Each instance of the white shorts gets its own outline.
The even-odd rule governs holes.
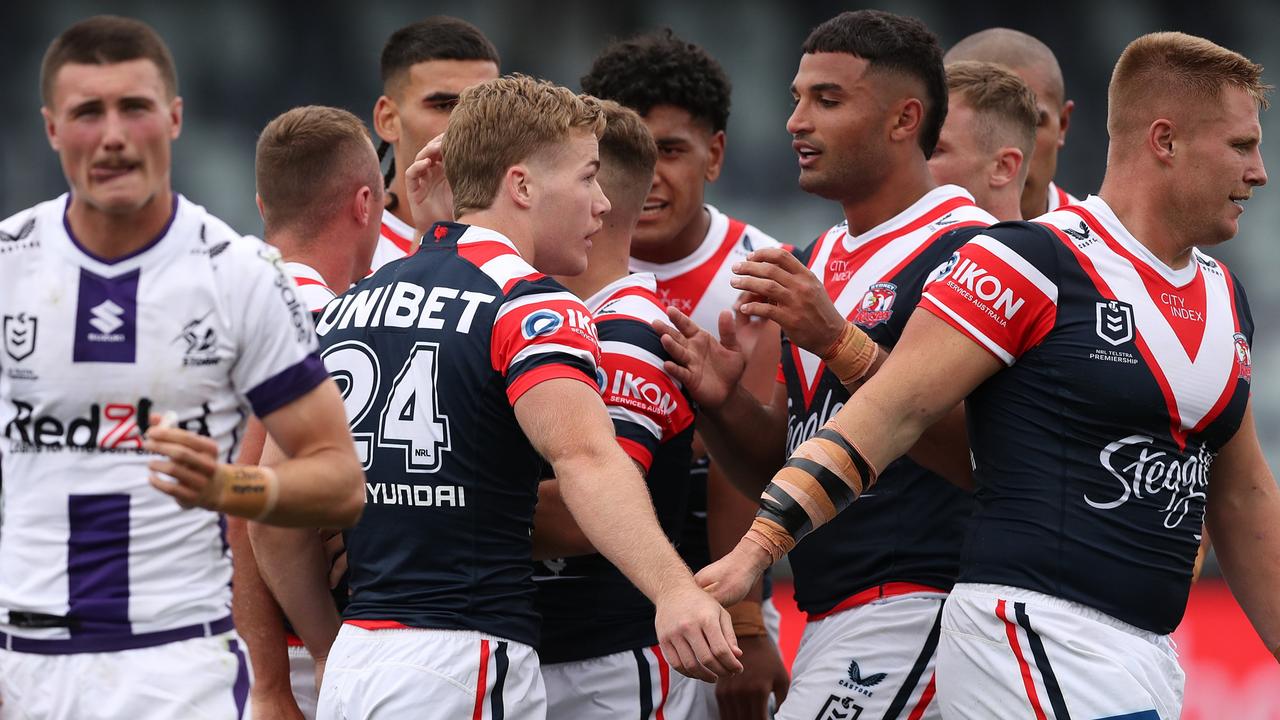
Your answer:
[[[1034,717],[1047,719],[1124,717],[1128,720],[1177,720],[1181,711],[1184,679],[1171,638],[1147,632],[1086,606],[1024,589],[995,585],[957,584],[946,604],[939,654],[938,697],[946,718]]]
[[[934,696],[934,668],[944,593],[920,592],[878,599],[807,624],[792,669],[793,675],[789,692],[776,717],[780,720],[832,720],[840,718],[933,720],[941,717]]]
[[[527,645],[469,631],[412,629],[367,630],[344,623],[329,653],[317,708],[319,720],[393,719],[408,718],[451,720],[459,718],[486,720],[545,720],[546,698],[537,653]]]
[[[315,682],[315,663],[314,659],[305,647],[290,645],[287,649],[289,663],[290,681],[292,693],[300,711],[307,720],[315,720],[318,694]]]
[[[699,693],[690,692],[690,686],[714,686],[682,675],[671,668],[657,647],[653,646],[585,660],[543,665],[542,672],[547,694],[547,717],[552,719],[593,720],[613,720],[617,718],[652,720],[663,718],[683,720],[702,717],[690,704],[699,701]]]
[[[0,650],[0,717],[4,720],[170,720],[178,718],[197,720],[242,720],[251,716],[248,701],[251,673],[243,643],[233,631],[148,647],[107,653],[46,654]]]

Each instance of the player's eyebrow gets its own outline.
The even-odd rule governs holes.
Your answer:
[[[443,91],[438,91],[426,95],[423,99],[424,102],[438,102],[453,101],[459,99],[459,93]]]
[[[837,91],[837,92],[845,90],[840,84],[832,82],[826,82],[822,83],[817,83],[809,87],[807,91],[814,93]]]

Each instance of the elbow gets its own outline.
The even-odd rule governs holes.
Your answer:
[[[341,485],[342,491],[334,505],[335,515],[335,528],[346,528],[354,526],[359,520],[363,512],[365,501],[365,478],[362,468],[352,457],[349,468],[343,469]]]

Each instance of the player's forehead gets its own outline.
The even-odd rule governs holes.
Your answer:
[[[698,138],[705,139],[712,134],[710,123],[696,117],[686,109],[670,104],[659,104],[651,108],[642,118],[653,137],[659,143],[672,140],[693,140]]]
[[[942,133],[956,139],[965,139],[973,135],[976,129],[976,124],[979,119],[977,113],[962,95],[952,94],[949,98],[948,114],[942,127]]]
[[[54,77],[51,96],[55,109],[94,100],[108,101],[124,97],[147,97],[159,102],[166,98],[168,93],[160,71],[156,64],[148,59],[135,59],[116,63],[102,64],[66,63],[59,68]]]
[[[859,88],[866,89],[869,85],[870,61],[847,53],[823,52],[803,54],[792,83],[792,90],[799,94],[827,89],[835,89],[851,92]]]
[[[1260,109],[1257,99],[1245,89],[1226,85],[1221,92],[1217,103],[1213,104],[1196,106],[1195,111],[1206,120],[1219,126],[1229,133],[1239,136],[1237,139],[1261,138],[1262,130],[1260,123]]]
[[[1057,110],[1065,100],[1062,96],[1063,92],[1061,78],[1054,68],[1046,64],[1024,63],[1008,68],[1020,78],[1035,95],[1038,107],[1051,110]]]
[[[440,93],[457,95],[467,88],[498,77],[498,66],[490,60],[468,60],[434,59],[412,64],[403,74],[400,83],[404,94],[411,97],[418,98]]]

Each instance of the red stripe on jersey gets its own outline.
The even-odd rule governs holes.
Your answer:
[[[1225,388],[1214,405],[1191,432],[1197,435],[1210,425],[1225,409],[1234,394],[1237,380],[1245,374],[1241,359],[1237,351],[1233,364],[1233,373],[1228,376]],[[1231,304],[1231,309],[1234,329],[1237,334],[1241,333],[1239,317],[1237,310],[1234,283],[1227,267],[1220,261],[1216,261],[1222,270]]]
[[[505,376],[515,358],[524,350],[533,346],[555,344],[590,353],[598,363],[600,357],[594,322],[585,307],[578,301],[564,296],[525,304],[501,315],[495,322],[491,339],[491,367]],[[545,314],[545,323],[553,323],[554,327],[539,325],[530,329],[531,333],[526,335],[524,325],[534,314]],[[525,298],[537,298],[532,294]]]
[[[934,696],[936,692],[936,673],[933,673],[919,701],[906,720],[920,720],[923,716]]]
[[[1207,309],[1205,280],[1202,272],[1197,271],[1191,283],[1181,288],[1174,285],[1144,261],[1136,257],[1117,241],[1091,213],[1082,207],[1071,207],[1065,209],[1080,216],[1103,240],[1111,250],[1127,260],[1137,272],[1148,294],[1157,308],[1164,306],[1168,309],[1165,320],[1178,338],[1190,360],[1195,361],[1205,330],[1205,318]]]
[[[1181,417],[1174,394],[1168,380],[1135,323],[1134,332],[1134,342],[1143,357],[1165,400],[1170,420],[1170,428],[1172,437],[1180,449],[1185,449],[1188,433],[1182,429]],[[1081,267],[1103,297],[1113,300],[1118,299],[1116,294],[1101,276],[1092,262],[1059,228],[1045,224],[1050,229],[1072,251]],[[1094,232],[1099,232],[1098,227],[1093,227]]]
[[[1056,321],[1056,303],[1033,282],[990,250],[971,241],[960,249],[958,261],[948,274],[928,286],[929,298],[922,298],[921,306],[948,322],[978,343],[984,345],[988,340],[1015,360],[1043,340]],[[987,339],[974,335],[975,330]]]
[[[669,665],[662,653],[660,646],[655,645],[651,649],[658,663],[660,679],[660,699],[655,709],[656,714],[655,716],[656,720],[664,720],[665,716],[664,711],[665,703],[669,695],[670,683],[670,670]]]
[[[694,414],[676,382],[664,371],[636,358],[619,353],[602,353],[600,367],[606,372],[606,386],[603,396],[606,405],[622,407],[646,417],[656,423],[662,430],[661,441],[667,441],[693,423]]]
[[[496,241],[481,241],[459,244],[457,251],[460,256],[478,267],[496,258],[506,255],[519,255],[512,248],[504,243]]]
[[[1060,209],[1071,204],[1072,200],[1068,193],[1061,188],[1055,185],[1054,189],[1057,196],[1057,204]]]
[[[312,285],[321,287],[332,292],[334,291],[324,283],[313,279],[305,277],[293,276],[293,279],[298,287]]]
[[[724,241],[711,258],[686,273],[658,283],[659,292],[664,299],[687,315],[692,314],[705,294],[726,258],[739,241],[746,227],[744,222],[730,217]]]
[[[996,614],[1004,622],[1008,639],[1017,661],[1027,696],[1037,720],[1048,720],[1040,702],[1031,673],[1030,667],[1025,658],[1019,642],[1016,625],[1008,620],[1005,600],[1001,599],[997,603]]]
[[[413,240],[404,238],[397,233],[384,222],[380,228],[380,234],[407,255],[411,253],[413,249]]]
[[[472,720],[482,720],[483,716],[483,708],[487,687],[487,668],[489,653],[489,640],[483,638],[480,642],[480,655],[473,713]]]
[[[594,378],[590,378],[580,370],[569,365],[553,364],[540,366],[522,374],[516,381],[507,387],[506,392],[510,405],[514,406],[521,396],[540,383],[557,378],[566,378],[580,381],[591,387],[593,391],[598,393],[599,389]]]
[[[644,473],[647,474],[652,466],[653,456],[651,452],[642,445],[630,439],[619,436],[616,439],[618,444],[625,453],[642,468]]]

